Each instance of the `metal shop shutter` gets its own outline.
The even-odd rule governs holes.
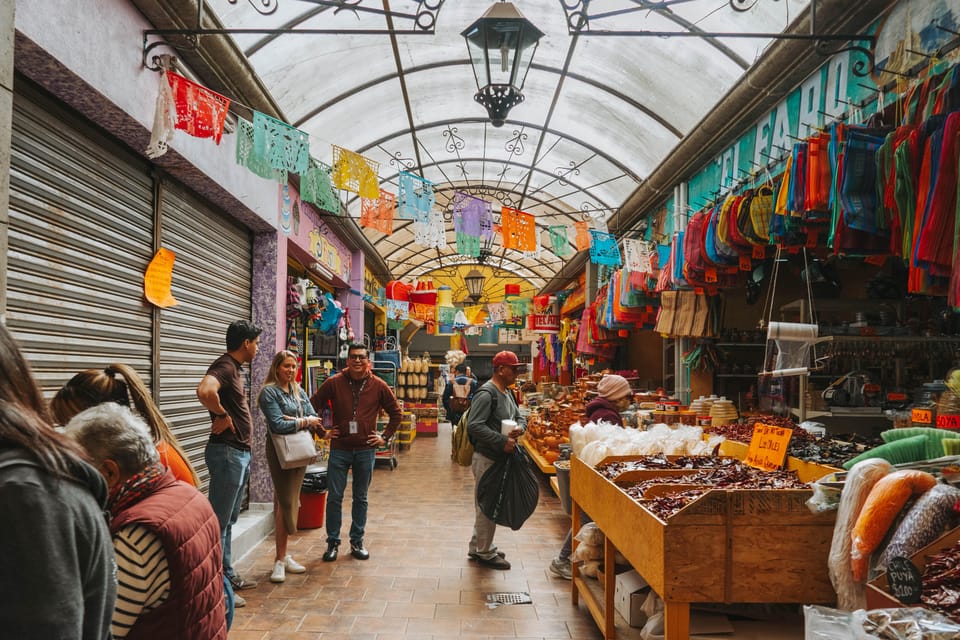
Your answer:
[[[204,449],[209,436],[209,417],[196,398],[196,388],[209,365],[225,351],[225,330],[234,319],[251,319],[251,288],[252,252],[250,232],[187,191],[183,186],[165,179],[162,188],[161,245],[176,253],[172,291],[179,304],[161,311],[159,355],[160,406],[178,439],[188,454],[205,488],[208,474],[204,461]]]
[[[120,361],[134,367],[151,384],[151,311],[142,294],[143,273],[152,256],[152,183],[147,164],[79,119],[18,77],[14,98],[11,170],[7,324],[20,343],[48,397],[78,371]]]

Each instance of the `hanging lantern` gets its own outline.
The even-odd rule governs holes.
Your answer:
[[[478,90],[473,98],[487,109],[492,124],[496,127],[502,126],[510,109],[525,100],[521,92],[539,40],[544,34],[520,13],[511,2],[498,2],[490,7],[482,16],[460,34],[466,39]]]

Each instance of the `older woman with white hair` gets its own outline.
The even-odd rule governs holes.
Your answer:
[[[78,413],[66,426],[65,432],[83,447],[106,481],[109,491],[108,506],[117,565],[118,595],[112,623],[114,638],[165,638],[226,639],[227,633],[219,523],[207,499],[193,487],[175,478],[170,470],[163,466],[147,424],[127,408],[114,403],[104,403]]]

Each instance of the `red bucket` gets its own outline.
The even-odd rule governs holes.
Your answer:
[[[317,493],[309,492],[301,492],[300,497],[300,507],[297,524],[297,529],[309,529],[320,528],[324,526],[327,491]]]

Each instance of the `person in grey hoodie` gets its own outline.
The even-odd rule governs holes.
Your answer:
[[[110,625],[116,597],[116,570],[114,551],[104,511],[108,490],[100,473],[84,461],[85,455],[80,448],[50,425],[45,402],[17,345],[8,330],[0,322],[0,518],[5,523],[0,532],[0,618],[0,635],[21,640],[104,640],[111,637]]]

